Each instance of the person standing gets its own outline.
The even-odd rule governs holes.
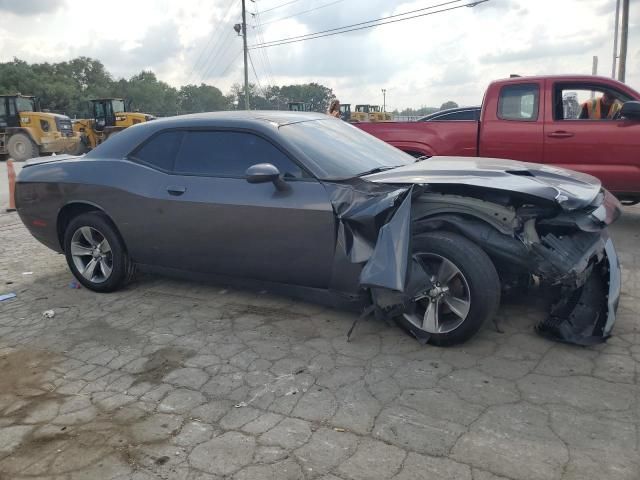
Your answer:
[[[340,103],[338,99],[333,99],[330,103],[329,110],[328,108],[327,114],[336,118],[341,118],[340,111]]]

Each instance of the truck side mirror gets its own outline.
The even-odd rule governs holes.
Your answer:
[[[620,111],[620,116],[627,119],[634,120],[640,120],[640,101],[629,101],[624,103]]]

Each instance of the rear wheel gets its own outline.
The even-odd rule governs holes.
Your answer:
[[[131,265],[122,240],[111,223],[103,214],[96,212],[89,212],[78,216],[70,222],[65,232],[64,243],[65,255],[70,269],[79,282],[87,288],[97,292],[109,292],[118,289],[125,283],[131,271]]]
[[[40,156],[39,155],[39,148],[31,139],[27,134],[21,133],[14,133],[9,139],[7,143],[7,150],[10,158],[16,161],[23,161]]]
[[[429,334],[429,343],[445,346],[464,342],[473,336],[481,327],[484,322],[495,315],[500,302],[500,284],[498,275],[492,262],[483,250],[462,236],[448,232],[430,232],[413,237],[413,257],[421,266],[433,284],[415,298],[411,309],[398,319],[401,324],[418,336]]]

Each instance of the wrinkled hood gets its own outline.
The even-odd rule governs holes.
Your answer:
[[[601,190],[601,182],[596,178],[586,174],[547,165],[492,158],[454,157],[436,156],[404,166],[365,176],[368,181],[393,184],[450,184],[465,185],[526,194],[559,203],[566,211],[584,207],[592,203]]]

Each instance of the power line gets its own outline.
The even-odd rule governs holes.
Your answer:
[[[231,60],[219,76],[220,77],[224,77],[227,72],[231,66],[237,59],[240,54],[242,54],[243,50],[244,49],[241,49],[235,53],[231,59]]]
[[[269,81],[269,85],[274,85],[271,65],[267,49],[260,49],[261,57],[262,62]],[[256,5],[256,11],[253,16],[257,23],[253,28],[255,29],[259,43],[264,43],[264,39],[262,29],[260,24],[261,20],[260,13]]]
[[[261,83],[254,66],[251,55],[249,53],[249,61],[251,66],[258,85],[258,87],[262,92],[264,97],[266,98],[266,90],[262,87]]]
[[[271,8],[265,10],[261,13],[266,13],[280,8],[294,3],[296,3],[300,0],[292,0],[290,1]]]
[[[217,33],[218,34],[219,41],[222,37],[223,33],[223,29],[214,29],[209,37],[205,47],[201,50],[199,55],[195,63],[194,63],[188,76],[188,83],[190,83],[192,77],[206,50],[208,49]],[[236,0],[231,0],[228,5],[227,10],[222,18],[225,23],[227,18],[229,14],[233,5]]]
[[[462,0],[454,0],[411,11],[367,21],[313,33],[292,37],[284,38],[250,46],[250,49],[264,48],[309,40],[336,35],[353,31],[361,30],[412,19],[436,14],[454,10],[465,7],[473,7],[491,0],[480,0],[465,4],[442,9],[437,11],[424,13],[394,20],[380,21],[401,16],[405,16],[411,13],[432,9],[459,2]],[[365,25],[372,23],[374,25]]]
[[[234,38],[233,29],[229,28],[222,40],[211,52],[207,60],[204,65],[203,72],[201,78],[201,83],[205,80],[216,67],[217,62],[223,58],[226,51],[226,48],[232,38]]]
[[[260,26],[268,25],[274,23],[289,19],[308,13],[324,8],[334,5],[343,1],[344,0],[335,0],[335,1],[325,4],[306,10],[287,16],[265,22],[260,24]]]

